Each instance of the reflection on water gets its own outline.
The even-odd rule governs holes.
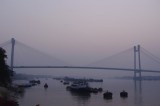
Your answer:
[[[83,105],[87,104],[87,103],[89,100],[91,96],[90,93],[86,93],[85,91],[85,93],[81,92],[82,93],[71,91],[67,91],[70,92],[71,95],[74,100],[77,101],[78,104],[83,104]]]
[[[139,106],[142,104],[142,81],[140,80],[134,80],[134,92],[135,96],[134,94],[135,98],[135,104],[137,104]]]
[[[20,105],[21,106],[36,106],[34,105],[38,103],[42,106],[54,106],[52,105],[59,106],[65,106],[63,105],[70,106],[95,106],[99,105],[100,106],[159,106],[160,102],[159,100],[160,96],[159,93],[160,85],[160,81],[154,82],[156,81],[144,81],[134,80],[136,81],[128,80],[116,80],[118,79],[112,80],[105,80],[102,86],[100,83],[99,85],[103,87],[104,91],[104,92],[95,94],[85,93],[80,93],[68,91],[66,90],[66,86],[61,83],[58,81],[50,79],[51,80],[45,80],[45,82],[43,78],[42,82],[44,82],[43,84],[31,88],[26,89],[24,93],[20,96],[23,96],[19,99]],[[103,93],[107,90],[109,90],[113,93],[113,97],[112,100],[109,100],[103,99]],[[121,98],[119,94],[123,89],[128,92],[128,98]],[[48,89],[44,89],[43,85],[45,83],[47,82],[49,86]],[[93,85],[98,87],[98,82],[97,86],[96,83],[92,83]]]

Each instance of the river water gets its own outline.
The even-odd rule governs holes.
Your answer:
[[[103,83],[88,83],[93,87],[102,87],[104,91],[101,93],[94,94],[94,93],[84,95],[80,94],[73,93],[69,91],[66,90],[66,85],[63,85],[60,81],[56,80],[54,80],[50,78],[51,79],[39,79],[41,80],[41,84],[40,85],[29,88],[26,89],[24,94],[18,99],[20,106],[35,106],[36,104],[40,104],[40,106],[160,106],[160,81],[138,81],[119,79],[104,79]],[[107,100],[103,98],[103,93],[108,90],[110,91],[114,94],[112,100]],[[119,94],[122,90],[126,90],[128,93],[128,98],[124,98],[126,99],[120,97]],[[44,89],[43,85],[45,84],[43,83],[48,83],[49,87],[48,89]]]

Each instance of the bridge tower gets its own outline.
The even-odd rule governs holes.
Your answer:
[[[10,67],[13,72],[14,59],[14,51],[15,43],[15,39],[13,37],[11,40],[11,46],[12,44],[11,49],[11,60]]]
[[[141,62],[140,49],[140,45],[136,46],[134,46],[134,79],[136,80],[137,79],[141,80]],[[139,75],[137,78],[137,73]],[[138,60],[137,61],[137,59],[138,59]],[[138,63],[138,64],[137,65],[137,63]]]

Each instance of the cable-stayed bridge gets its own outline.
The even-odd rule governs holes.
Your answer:
[[[155,56],[144,48],[140,47],[140,45],[136,46],[133,47],[121,52],[114,55],[100,60],[91,64],[84,66],[77,66],[69,65],[62,61],[54,57],[48,55],[40,51],[28,46],[27,45],[15,40],[13,37],[12,39],[4,43],[0,44],[0,47],[4,48],[6,50],[8,58],[7,61],[8,64],[12,70],[15,68],[69,68],[88,69],[95,69],[112,70],[131,71],[134,73],[134,77],[136,78],[138,76],[141,80],[141,73],[144,72],[160,73],[160,58],[159,58]]]

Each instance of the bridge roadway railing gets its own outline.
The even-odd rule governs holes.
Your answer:
[[[96,67],[82,66],[13,66],[13,68],[63,68],[78,69],[94,69],[109,70],[115,70],[128,71],[132,71],[141,72],[139,71],[143,72],[147,72],[160,73],[160,71],[154,70],[148,70],[140,69],[142,70],[135,69],[137,70],[133,69],[121,68],[114,68],[100,67]]]

